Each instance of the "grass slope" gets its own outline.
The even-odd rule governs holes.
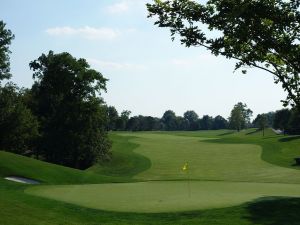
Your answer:
[[[83,171],[57,165],[14,154],[8,152],[0,151],[0,177],[13,176],[19,176],[34,179],[46,184],[65,184],[96,183],[100,183],[122,181],[121,179],[117,179],[87,171]]]
[[[150,168],[151,165],[151,161],[143,155],[135,153],[134,150],[140,145],[132,142],[133,139],[138,138],[133,136],[122,136],[112,132],[109,136],[113,143],[112,150],[112,160],[108,162],[103,162],[95,165],[89,168],[88,170],[99,174],[103,174],[108,176],[125,177],[130,178],[139,173]]]

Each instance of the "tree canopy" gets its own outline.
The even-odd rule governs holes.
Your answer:
[[[14,38],[14,36],[10,30],[5,28],[6,24],[2,21],[0,19],[0,82],[4,79],[8,79],[11,77],[10,70],[10,63],[9,52],[10,54],[9,46]]]
[[[283,88],[287,93],[287,98],[283,100],[284,106],[291,105],[300,108],[300,81],[299,77],[300,69],[300,13],[299,9],[300,3],[298,0],[262,0],[258,1],[248,0],[209,0],[205,3],[201,3],[191,0],[154,0],[154,3],[147,5],[150,17],[156,17],[155,24],[161,27],[166,27],[170,29],[172,39],[179,35],[182,44],[188,47],[193,46],[203,46],[216,56],[221,55],[227,58],[237,60],[235,69],[243,68],[242,72],[246,74],[247,68],[252,67],[261,69],[270,73],[274,76],[275,83],[281,83]]]
[[[238,131],[247,127],[250,122],[250,117],[251,117],[253,112],[248,108],[247,109],[247,105],[240,102],[233,107],[233,108],[230,115],[229,120],[230,127],[233,129],[235,129]]]
[[[102,98],[98,97],[101,91],[106,90],[106,80],[102,74],[92,69],[84,59],[77,59],[73,57],[68,53],[54,54],[51,50],[47,55],[43,54],[37,59],[30,63],[30,67],[34,72],[35,83],[32,88],[33,106],[35,112],[39,119],[41,126],[40,131],[42,135],[39,147],[47,160],[56,163],[78,168],[85,168],[91,165],[99,159],[107,157],[110,146],[107,136],[106,127],[107,121],[106,110],[103,104]]]

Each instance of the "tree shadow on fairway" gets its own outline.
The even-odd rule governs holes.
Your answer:
[[[256,130],[248,132],[244,135],[246,135],[257,134],[255,133],[263,132],[259,129],[256,129]]]
[[[300,198],[283,198],[275,197],[273,198],[262,198],[255,202],[249,204],[246,208],[249,213],[249,217],[246,218],[255,224],[268,225],[300,225]]]
[[[296,135],[298,136],[293,136],[285,137],[278,140],[281,142],[287,142],[300,139],[300,135]]]
[[[224,136],[229,135],[235,133],[235,131],[230,131],[220,134],[217,135],[219,136]]]

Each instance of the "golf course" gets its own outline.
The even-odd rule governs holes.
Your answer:
[[[0,190],[1,224],[23,224],[24,220],[31,224],[279,224],[299,224],[300,188],[300,167],[294,165],[294,158],[299,156],[300,137],[277,135],[269,128],[264,136],[254,128],[238,132],[228,130],[183,132],[113,132],[109,134],[113,142],[112,149],[112,160],[95,165],[83,171],[56,165],[2,151],[0,153]],[[9,176],[14,176],[33,179],[41,184],[23,184],[3,179]],[[188,163],[188,170],[182,170],[184,163]]]

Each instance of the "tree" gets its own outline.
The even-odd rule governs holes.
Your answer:
[[[117,130],[125,130],[127,125],[127,123],[129,119],[129,117],[131,113],[131,111],[125,110],[123,112],[122,110],[120,117],[118,119],[116,124]]]
[[[216,130],[221,129],[227,129],[228,127],[228,121],[224,118],[221,116],[220,115],[216,116],[213,120],[213,124],[212,128]]]
[[[239,132],[242,129],[246,128],[250,123],[250,117],[252,116],[252,112],[251,110],[247,108],[247,105],[240,102],[236,104],[232,110],[229,119],[229,124],[231,128],[235,129]]]
[[[198,128],[198,126],[197,122],[199,117],[195,111],[191,110],[187,111],[184,114],[184,119],[186,119],[188,121],[189,125],[188,130],[197,130]]]
[[[286,130],[287,133],[291,135],[299,135],[300,133],[300,114],[298,110],[294,109],[292,109],[291,112],[290,118],[288,124],[288,128]]]
[[[299,62],[300,54],[300,37],[299,33],[300,21],[300,2],[297,0],[262,0],[258,1],[246,0],[208,0],[205,4],[190,0],[170,0],[166,1],[158,0],[154,0],[154,4],[146,4],[149,12],[149,17],[157,16],[155,24],[161,27],[165,27],[170,28],[172,41],[178,33],[182,44],[188,47],[193,46],[201,46],[209,50],[212,54],[224,56],[229,59],[233,59],[237,60],[235,69],[244,68],[241,72],[246,73],[246,68],[253,67],[266,71],[273,75],[275,79],[275,83],[281,83],[282,87],[287,93],[287,98],[283,102],[286,107],[289,103],[292,107],[296,106],[300,110],[300,78],[299,80],[300,66]]]
[[[139,131],[140,129],[140,123],[139,118],[135,116],[136,117],[131,117],[128,121],[127,126],[127,130],[134,131]]]
[[[274,120],[273,124],[275,129],[281,129],[285,135],[286,131],[289,127],[289,123],[291,116],[291,111],[288,109],[283,109],[275,112]]]
[[[167,110],[164,114],[161,120],[162,120],[162,121],[164,125],[165,130],[171,131],[172,130],[177,130],[177,121],[175,113],[171,110]]]
[[[10,70],[10,62],[9,53],[11,53],[9,49],[9,46],[14,38],[14,36],[10,30],[5,28],[6,24],[2,21],[0,21],[0,82],[4,79],[8,79],[11,77]]]
[[[108,124],[108,130],[116,130],[117,124],[117,123],[119,116],[117,111],[115,107],[114,106],[110,106],[107,108]]]
[[[266,114],[258,114],[253,123],[254,123],[256,127],[258,127],[261,131],[262,129],[263,137],[265,133],[265,129],[268,125],[268,119]]]
[[[34,154],[36,149],[35,146],[38,136],[38,123],[37,118],[33,115],[28,107],[24,103],[22,98],[23,92],[17,88],[15,84],[7,83],[4,87],[0,88],[0,149],[3,150],[13,152],[19,154]]]
[[[199,124],[200,122],[200,129],[203,130],[208,130],[212,129],[213,125],[213,118],[211,116],[205,115],[200,119]]]
[[[43,54],[37,59],[30,63],[30,68],[34,71],[33,75],[35,82],[32,88],[32,95],[36,104],[36,113],[39,119],[41,127],[40,129],[41,135],[39,146],[46,160],[55,163],[82,169],[87,168],[100,159],[105,159],[109,156],[110,142],[108,139],[106,129],[106,112],[103,100],[98,96],[102,90],[106,91],[106,80],[102,74],[90,68],[85,59],[77,59],[73,57],[68,53],[54,54],[51,50],[47,55]]]

